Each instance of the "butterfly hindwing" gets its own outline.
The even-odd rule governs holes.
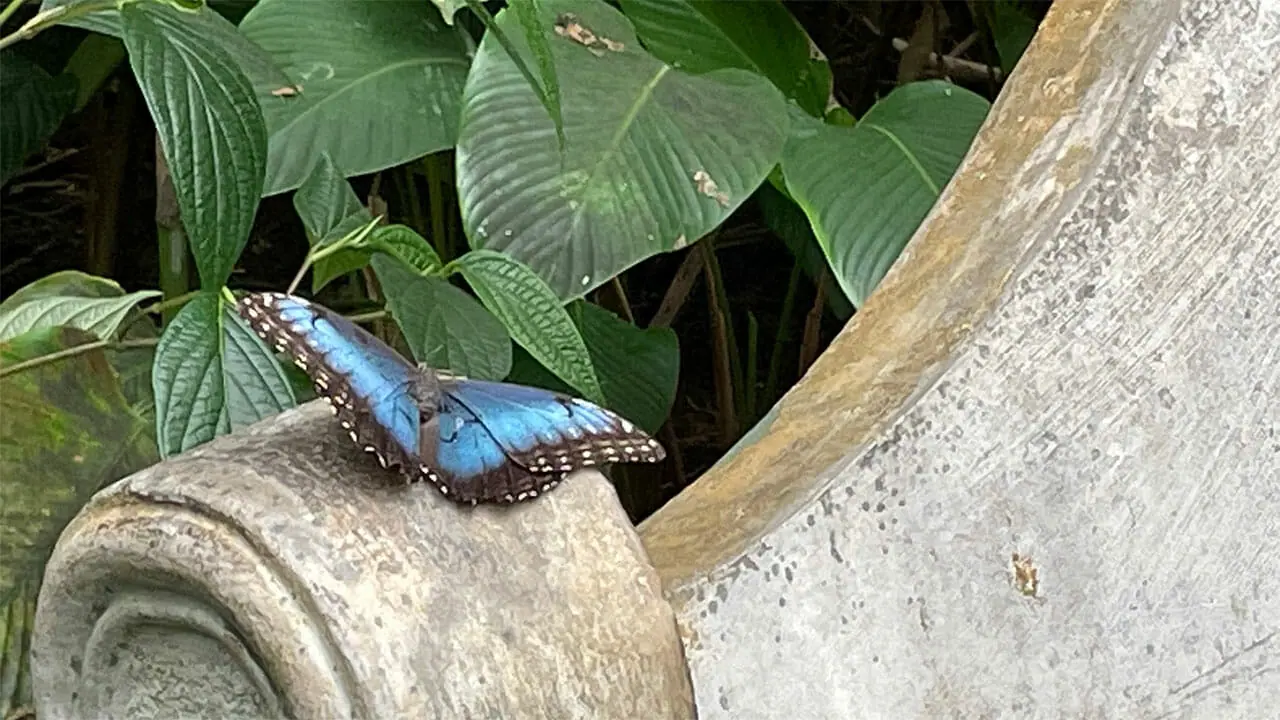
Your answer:
[[[444,392],[437,415],[423,425],[423,445],[435,447],[433,466],[439,475],[446,493],[459,502],[515,502],[533,498],[557,485],[565,473],[536,474],[513,462],[489,430],[470,409]]]
[[[506,383],[461,379],[457,380],[441,379],[441,394],[468,410],[485,428],[511,461],[535,474],[553,475],[571,472],[580,468],[615,462],[659,462],[666,456],[663,448],[645,432],[614,413],[589,402],[543,389]]]

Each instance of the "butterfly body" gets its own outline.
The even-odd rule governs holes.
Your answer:
[[[236,309],[257,334],[278,352],[285,353],[310,376],[318,394],[329,401],[342,427],[359,447],[375,455],[384,467],[396,467],[409,482],[426,481],[457,502],[515,502],[534,498],[556,486],[566,475],[578,469],[612,462],[659,462],[666,456],[661,446],[647,434],[613,412],[586,401],[542,389],[506,383],[472,380],[412,365],[379,339],[328,309],[293,296],[276,293],[254,293],[241,298]]]

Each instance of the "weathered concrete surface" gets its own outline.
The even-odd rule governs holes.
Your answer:
[[[1280,704],[1280,78],[1280,4],[1264,2],[1063,1],[1056,3],[955,180],[890,276],[801,384],[780,403],[771,426],[641,526],[642,536],[682,621],[700,718],[1252,718],[1273,716]],[[1037,569],[1038,586],[1015,576],[1014,552]]]
[[[66,530],[46,571],[35,627],[32,669],[40,719],[291,717],[296,718],[692,718],[691,689],[672,612],[632,527],[605,478],[582,472],[540,501],[511,508],[459,508],[426,487],[386,486],[387,474],[350,444],[321,404],[314,403],[129,477],[98,495]]]

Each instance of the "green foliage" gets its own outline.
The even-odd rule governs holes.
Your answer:
[[[8,719],[12,713],[21,709],[30,709],[33,702],[33,695],[28,661],[38,588],[35,583],[27,582],[15,592],[13,598],[6,606],[0,607],[0,717]]]
[[[1011,71],[1029,44],[1039,25],[1016,0],[997,0],[986,7],[989,22],[995,47],[1000,58],[1002,70],[1007,74]]]
[[[304,181],[319,153],[327,152],[338,167],[351,174],[380,170],[451,146],[456,142],[459,104],[467,72],[467,41],[457,30],[446,27],[436,9],[421,0],[266,0],[255,5],[239,26],[246,37],[264,48],[291,79],[290,84],[254,83],[270,136],[265,191],[268,195],[296,188]]]
[[[598,373],[606,405],[651,433],[658,432],[670,412],[679,378],[679,348],[676,333],[668,328],[639,328],[599,306],[583,301],[576,301],[569,306],[570,314],[588,349],[592,364]],[[573,394],[573,389],[525,352],[518,352],[509,380]]]
[[[505,325],[514,340],[558,377],[568,383],[587,398],[600,403],[604,402],[600,385],[581,335],[555,294],[530,268],[502,254],[493,251],[477,250],[466,254],[456,262],[457,267],[484,303]]]
[[[85,500],[102,485],[151,462],[155,458],[144,421],[134,413],[121,391],[120,382],[101,348],[68,355],[66,351],[93,343],[94,336],[73,327],[41,327],[0,344],[0,478],[0,552],[6,560],[0,567],[0,606],[6,604],[22,584],[40,568],[65,524],[77,513]],[[22,372],[11,372],[16,365],[51,358]]]
[[[420,274],[401,261],[380,252],[373,259],[373,265],[387,298],[387,306],[403,333],[416,360],[432,367],[479,379],[503,380],[511,369],[511,339],[504,325],[470,295],[440,277]]]
[[[328,152],[322,152],[314,167],[293,197],[293,205],[304,226],[309,243],[314,251],[328,246],[369,223],[373,217],[362,204],[335,164]],[[368,264],[370,255],[368,251],[352,248],[340,251],[316,261],[313,267],[312,292],[318,292],[332,280]]]
[[[860,306],[885,274],[930,209],[960,163],[989,108],[989,103],[978,95],[941,81],[924,81],[900,87],[874,106],[852,129],[813,121],[793,132],[781,162],[789,192],[807,214],[842,289],[855,306]]]
[[[233,58],[218,46],[205,42],[184,12],[160,3],[133,3],[120,10],[123,37],[133,69],[156,125],[204,290],[217,290],[226,281],[248,238],[262,188],[266,154],[266,129],[251,86]]]
[[[458,189],[463,219],[472,247],[500,251],[526,263],[564,300],[580,297],[646,257],[684,247],[720,224],[763,181],[780,156],[788,125],[783,96],[767,80],[744,70],[726,69],[695,76],[673,69],[644,51],[625,16],[599,0],[559,0],[540,3],[543,25],[552,25],[566,12],[574,17],[579,38],[587,30],[596,43],[590,46],[561,35],[551,45],[562,92],[566,146],[559,152],[553,124],[506,52],[487,38],[481,44],[467,81],[458,146]],[[498,25],[512,30],[516,19],[506,11],[498,16]],[[529,50],[516,41],[522,56]]]
[[[168,326],[156,350],[153,378],[157,417],[156,434],[161,454],[165,456],[180,453],[230,431],[250,424],[294,405],[296,401],[290,385],[268,349],[230,307],[225,306],[221,293],[205,291],[189,302]]]
[[[3,89],[4,101],[0,103],[0,182],[7,181],[21,166],[26,156],[42,147],[74,105],[78,83],[72,75],[64,74],[54,77],[38,65],[11,49],[0,53],[0,85]]]
[[[811,116],[822,117],[832,90],[832,74],[826,59],[780,0],[754,0],[747,9],[739,3],[728,3],[717,0],[621,0],[621,5],[648,50],[663,61],[684,71],[697,74],[725,68],[738,68],[756,73],[770,80],[788,99],[793,100]]]
[[[229,308],[230,290],[262,196],[294,190],[293,206],[305,229],[312,293],[380,295],[417,361],[474,377],[525,382],[586,396],[655,432],[668,420],[680,377],[679,340],[670,328],[641,328],[584,299],[638,262],[700,242],[753,196],[767,223],[797,259],[782,315],[789,320],[799,278],[833,276],[845,295],[828,301],[843,319],[873,291],[953,175],[989,108],[987,100],[940,80],[904,85],[857,119],[833,100],[831,67],[784,3],[695,0],[620,0],[621,11],[600,0],[515,0],[493,19],[478,1],[450,0],[262,0],[237,25],[208,6],[181,0],[46,0],[32,27],[66,23],[121,39],[158,132],[200,281],[199,293],[170,292],[162,307],[177,314],[161,331],[137,305],[158,295],[80,273],[58,273],[19,291],[0,306],[0,423],[4,469],[32,479],[4,498],[7,546],[22,547],[22,563],[6,566],[0,588],[6,595],[33,578],[52,539],[89,492],[158,456],[176,454],[295,404],[299,373],[283,366]],[[0,57],[4,83],[0,130],[4,178],[49,137],[75,102],[75,77],[102,80],[82,67],[104,49],[88,47],[71,70],[52,75],[8,47]],[[770,341],[753,314],[735,315],[718,280],[717,321],[731,335],[735,319],[745,319],[745,344],[728,337],[740,416],[758,418],[773,400],[783,344],[800,333],[784,325]],[[1010,2],[995,3],[987,19],[1006,70],[1028,42],[1035,26]],[[347,178],[377,172],[368,208]],[[414,208],[383,207],[379,193],[392,184]],[[447,163],[453,161],[460,218],[452,212]],[[770,344],[768,381],[758,394],[759,359]],[[425,169],[430,217],[425,219],[418,180]],[[477,17],[454,20],[461,7]]]

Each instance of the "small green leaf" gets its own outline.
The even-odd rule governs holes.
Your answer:
[[[372,218],[328,153],[323,152],[307,178],[294,194],[293,205],[303,223],[310,244],[313,249],[342,238],[370,222]],[[347,249],[322,258],[313,266],[312,291],[316,293],[333,279],[364,267],[369,263],[369,253],[361,250]]]
[[[27,156],[43,147],[74,105],[78,83],[73,76],[62,74],[55,78],[35,63],[13,50],[7,50],[0,54],[0,84],[4,89],[4,100],[0,104],[0,183],[5,182],[21,168]]]
[[[670,328],[639,328],[599,306],[578,300],[572,308],[600,381],[608,406],[652,434],[656,434],[665,421],[674,402],[679,377],[680,357],[678,337]]]
[[[328,152],[322,152],[315,165],[295,194],[293,200],[294,207],[303,223],[309,238],[314,245],[342,236],[369,222],[372,218],[332,159]]]
[[[0,377],[0,478],[0,558],[0,605],[7,603],[22,582],[39,579],[39,571],[61,530],[97,489],[155,460],[146,453],[145,428],[120,391],[119,382],[101,350],[90,350]],[[8,366],[94,341],[93,337],[78,329],[45,327],[0,344],[0,366]]]
[[[861,306],[900,254],[901,250],[922,222],[965,155],[991,105],[978,94],[943,81],[923,81],[900,86],[870,109],[853,129],[793,118],[793,131],[784,151],[782,167],[789,192],[806,214],[840,286],[854,306]]]
[[[125,5],[119,14],[131,65],[154,119],[177,195],[180,210],[204,289],[217,290],[226,281],[248,238],[263,185],[266,156],[266,128],[252,87],[234,58],[221,46],[205,41],[189,14],[161,4],[137,3]]]
[[[542,24],[537,0],[515,0],[507,4],[519,22],[525,41],[536,61],[541,78],[541,83],[536,89],[539,93],[541,100],[557,129],[557,136],[562,148],[565,140],[563,132],[563,122],[559,83],[554,60],[548,40],[550,29]],[[490,28],[497,38],[503,31],[495,23]],[[517,63],[523,63],[523,58],[517,53],[511,53],[512,60]]]
[[[401,329],[416,360],[437,369],[443,369],[477,379],[502,380],[511,369],[511,339],[502,323],[472,297],[443,278],[421,276],[399,261],[381,253],[373,256],[372,263],[387,299],[387,306]]]
[[[603,394],[581,335],[557,297],[542,279],[521,263],[494,251],[476,250],[467,253],[454,262],[483,304],[507,327],[512,337],[536,359],[588,399],[599,403],[603,402]]]
[[[570,307],[572,316],[585,341],[605,396],[606,406],[652,434],[657,432],[665,422],[674,401],[679,376],[680,360],[678,339],[674,331],[667,328],[642,329],[619,318],[604,308],[582,301],[576,301]],[[573,390],[525,353],[517,353],[509,381],[569,393]]]
[[[0,312],[0,341],[5,341],[32,330],[62,326],[76,327],[89,333],[99,339],[112,339],[140,301],[160,296],[159,291],[139,291],[118,297],[93,299],[75,296],[52,296],[31,300]]]
[[[279,365],[257,337],[230,307],[223,307],[220,292],[205,292],[189,302],[167,327],[156,352],[152,375],[156,404],[157,436],[162,456],[180,453],[234,429],[246,426],[297,404],[291,388]]]
[[[439,271],[443,265],[441,259],[429,243],[413,229],[403,225],[389,225],[377,228],[363,246],[372,252],[381,252],[396,258],[421,274],[429,274]]]

